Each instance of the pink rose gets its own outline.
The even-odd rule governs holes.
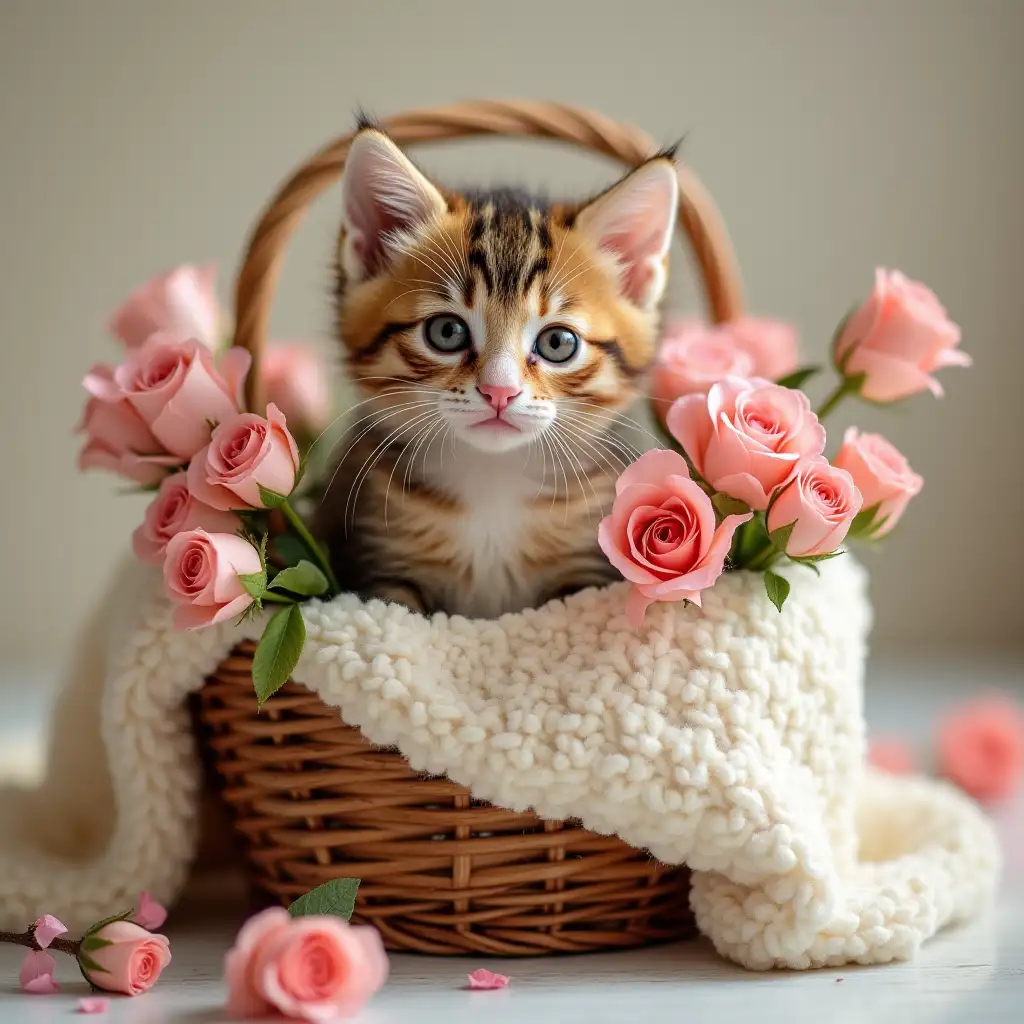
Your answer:
[[[206,504],[222,510],[264,507],[260,495],[260,487],[287,496],[294,488],[300,461],[296,443],[287,428],[285,417],[273,403],[267,406],[267,419],[253,414],[240,414],[221,424],[214,430],[210,444],[196,455],[188,469],[188,482],[193,495]]]
[[[252,604],[253,600],[237,576],[259,573],[262,569],[259,552],[246,540],[234,534],[210,534],[200,528],[175,535],[167,544],[163,574],[166,593],[179,606],[174,612],[174,626],[179,629],[196,629],[239,616]]]
[[[101,469],[117,473],[143,486],[154,486],[165,476],[169,468],[182,460],[166,454],[143,420],[127,400],[116,396],[112,368],[97,365],[82,382],[89,391],[100,390],[105,397],[90,397],[76,432],[85,435],[86,441],[78,457],[78,466],[80,470]]]
[[[113,401],[126,397],[164,449],[184,460],[191,458],[210,438],[211,425],[235,417],[241,404],[242,388],[251,360],[247,350],[235,347],[225,353],[218,368],[209,349],[196,340],[181,341],[171,335],[153,335],[140,347],[129,352],[126,362],[114,370],[112,386],[90,374],[85,384],[99,398]]]
[[[736,527],[752,518],[750,514],[728,516],[717,527],[714,508],[708,495],[690,478],[685,459],[674,451],[659,449],[646,452],[618,477],[612,513],[599,524],[598,541],[607,558],[633,586],[627,605],[627,617],[635,629],[642,624],[647,607],[653,602],[689,600],[700,606],[700,592],[710,587],[722,573]]]
[[[221,317],[215,291],[217,268],[213,264],[200,267],[185,265],[159,276],[135,290],[113,316],[110,331],[129,348],[139,347],[155,333],[164,332],[195,339],[210,349],[216,347]]]
[[[328,425],[331,418],[331,398],[326,367],[318,352],[306,345],[273,345],[264,356],[260,366],[260,375],[268,401],[276,405],[296,431],[308,437],[317,437]]]
[[[320,1023],[355,1015],[385,981],[389,964],[378,932],[370,926],[352,926],[341,918],[330,916],[291,917],[285,909],[275,907],[264,911],[249,920],[241,929],[233,947],[225,957],[224,971],[228,992],[227,1014],[242,1019],[266,1017],[276,1011],[286,1017]]]
[[[906,459],[893,445],[880,435],[860,433],[852,427],[846,431],[842,447],[833,461],[835,466],[845,470],[851,475],[863,498],[863,508],[868,509],[878,505],[878,511],[868,531],[874,537],[883,536],[893,529],[903,514],[911,499],[919,493],[923,486],[923,479],[913,472]],[[875,531],[874,524],[881,524]]]
[[[88,980],[97,988],[133,996],[144,992],[154,985],[171,959],[168,939],[162,935],[152,933],[131,921],[119,920],[105,925],[83,941],[83,950],[96,966],[91,968],[83,964],[82,969]]]
[[[707,396],[695,395],[684,396],[673,405],[667,416],[667,427],[679,442],[699,474],[716,490],[743,501],[756,510],[765,510],[773,492],[791,478],[800,459],[821,455],[825,445],[825,433],[803,392],[782,387],[761,379],[746,380],[729,378],[712,387]]]
[[[652,395],[656,401],[655,409],[661,419],[667,413],[667,404],[682,396],[693,393],[706,394],[712,385],[728,376],[749,377],[754,375],[755,366],[753,357],[740,347],[728,326],[716,327],[702,324],[696,321],[682,321],[673,326],[662,340],[651,379]]]
[[[983,801],[993,801],[1009,797],[1019,788],[1024,767],[1024,714],[1018,704],[1000,695],[980,699],[948,713],[939,723],[936,738],[937,760],[940,774],[977,799]]]
[[[768,511],[767,524],[770,533],[794,524],[785,548],[787,555],[795,558],[819,556],[834,552],[845,538],[855,517],[861,508],[862,497],[849,473],[842,469],[833,467],[821,456],[800,463],[794,478],[775,500]]]
[[[890,402],[927,390],[939,397],[943,394],[941,384],[930,374],[939,369],[949,366],[969,367],[973,360],[957,347],[961,336],[960,328],[951,320],[933,292],[922,284],[910,280],[898,271],[891,272],[878,268],[872,295],[847,321],[835,345],[834,358],[848,376],[866,375],[859,394],[873,402]]]
[[[196,500],[190,492],[186,472],[178,472],[164,480],[157,495],[146,510],[144,522],[134,531],[132,539],[134,553],[141,561],[156,565],[163,564],[167,544],[176,534],[200,528],[210,533],[236,533],[241,524],[240,519],[228,512],[214,509]]]
[[[752,358],[754,363],[753,375],[773,382],[788,376],[798,368],[799,356],[797,336],[795,328],[783,322],[759,318],[745,317],[724,325],[738,346]]]

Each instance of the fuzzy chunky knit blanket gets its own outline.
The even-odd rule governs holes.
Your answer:
[[[866,772],[861,680],[870,615],[863,570],[848,557],[823,564],[820,579],[803,570],[782,614],[766,603],[759,577],[730,573],[705,594],[704,610],[656,605],[639,635],[624,622],[625,584],[592,591],[493,622],[413,615],[404,608],[347,597],[306,607],[308,642],[295,676],[377,744],[397,744],[415,768],[448,776],[493,803],[554,818],[578,817],[593,831],[614,833],[668,863],[686,862],[693,870],[692,902],[699,927],[723,955],[751,968],[802,968],[906,959],[944,924],[976,914],[994,894],[1000,856],[991,826],[970,801],[942,783]],[[155,575],[135,565],[123,571],[80,645],[54,722],[48,778],[40,791],[0,793],[0,928],[21,928],[45,910],[78,927],[131,902],[142,888],[168,902],[182,886],[194,855],[200,776],[185,701],[239,639],[259,633],[252,625],[178,634]]]

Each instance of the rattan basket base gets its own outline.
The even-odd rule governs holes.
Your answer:
[[[258,714],[251,678],[253,644],[240,645],[207,681],[199,696],[198,715],[205,752],[244,847],[252,885],[283,904],[331,878],[350,876],[362,879],[354,920],[376,926],[389,949],[448,955],[483,954],[514,956],[619,949],[692,936],[695,929],[688,903],[689,875],[685,869],[670,868],[614,837],[596,835],[573,823],[545,821],[530,813],[514,813],[477,800],[463,786],[414,772],[399,752],[374,747],[309,690],[289,681]]]

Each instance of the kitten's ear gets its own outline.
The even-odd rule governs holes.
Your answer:
[[[662,297],[667,279],[667,257],[676,221],[678,202],[678,181],[673,161],[659,156],[638,167],[617,184],[581,209],[575,221],[575,228],[588,237],[600,248],[612,253],[619,262],[622,274],[621,283],[626,297],[644,309],[653,309]]]
[[[372,276],[385,266],[397,241],[403,233],[411,231],[445,211],[446,203],[442,195],[386,135],[376,129],[365,129],[359,133],[351,144],[342,175],[342,224],[345,234],[341,256],[342,266],[347,277],[356,281]]]

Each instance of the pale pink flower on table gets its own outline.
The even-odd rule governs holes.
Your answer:
[[[859,392],[864,398],[877,402],[891,402],[929,389],[937,398],[943,394],[942,387],[932,374],[943,367],[970,367],[971,357],[959,348],[961,333],[933,292],[924,285],[909,279],[900,272],[878,268],[876,272],[874,289],[866,302],[849,317],[836,342],[833,358],[847,376],[865,375]]]
[[[152,486],[158,483],[180,459],[167,455],[142,419],[125,398],[104,399],[90,397],[75,432],[85,435],[85,443],[78,457],[79,470],[100,469],[116,473],[142,486]],[[113,369],[97,365],[85,379],[86,387],[90,385],[113,388]]]
[[[714,326],[695,321],[680,321],[671,326],[662,338],[651,377],[651,390],[657,415],[664,420],[671,402],[687,394],[706,394],[714,384],[728,376],[749,377],[755,375],[755,362],[752,356],[738,344],[728,325]]]
[[[903,739],[893,736],[877,736],[869,739],[867,757],[868,763],[874,767],[892,774],[909,774],[914,770],[915,764],[913,752],[909,744]]]
[[[102,1014],[108,1012],[110,1005],[110,1001],[107,997],[91,996],[79,998],[77,1005],[76,1012],[82,1014]]]
[[[167,544],[177,534],[199,528],[211,533],[236,533],[242,522],[232,513],[211,508],[195,499],[189,490],[187,474],[182,471],[167,477],[163,482],[156,496],[147,508],[144,521],[132,534],[133,551],[141,561],[155,565],[163,565]],[[152,927],[159,927],[161,921]]]
[[[264,507],[260,492],[260,487],[287,497],[294,488],[300,463],[298,448],[279,409],[272,403],[267,406],[267,418],[249,413],[240,414],[218,426],[214,431],[210,444],[196,455],[188,469],[188,483],[194,497],[211,507],[224,510]]]
[[[47,948],[54,939],[67,932],[66,926],[54,916],[48,914],[36,920],[33,927],[33,935],[38,945],[43,949]]]
[[[767,526],[770,534],[793,524],[785,546],[786,555],[796,558],[821,556],[836,551],[845,538],[862,504],[862,498],[849,472],[830,465],[824,457],[818,456],[799,463],[795,477],[779,494],[767,513]]]
[[[277,406],[295,431],[310,438],[318,436],[329,424],[331,417],[331,398],[327,368],[319,352],[309,346],[298,344],[273,344],[261,359],[259,372],[267,400]]]
[[[56,969],[56,962],[50,954],[42,951],[32,951],[27,953],[22,963],[19,973],[19,985],[24,992],[37,995],[54,993],[60,991],[60,987],[54,977]]]
[[[126,361],[114,370],[112,382],[97,374],[87,376],[85,386],[95,397],[112,402],[126,399],[142,419],[165,452],[179,457],[179,462],[189,459],[210,440],[212,426],[236,416],[241,405],[243,384],[251,362],[250,354],[242,348],[230,348],[217,365],[210,350],[199,341],[166,334],[155,334],[138,348],[129,351]]]
[[[289,1018],[319,1023],[355,1016],[384,982],[388,971],[388,961],[378,932],[369,926],[353,926],[340,917],[324,916],[291,917],[285,909],[273,907],[260,913],[244,924],[224,961],[224,974],[228,992],[227,1014],[244,1019],[267,1017],[275,1012]]]
[[[864,509],[870,509],[878,505],[878,510],[867,530],[876,538],[889,533],[899,521],[912,498],[919,494],[923,486],[923,479],[913,471],[905,457],[881,435],[860,432],[852,426],[846,431],[842,447],[834,460],[834,465],[849,472],[862,495]]]
[[[472,990],[498,990],[507,988],[512,978],[480,967],[467,975],[468,987]]]
[[[133,920],[142,927],[150,931],[154,931],[163,925],[167,917],[167,911],[165,907],[151,896],[148,891],[143,891],[139,897],[138,906],[133,916]]]
[[[700,606],[702,591],[712,586],[723,571],[736,527],[752,518],[750,513],[727,516],[718,526],[711,499],[690,477],[684,457],[673,451],[661,449],[646,452],[623,472],[616,482],[616,496],[610,515],[599,523],[598,543],[611,563],[633,584],[625,614],[635,629],[642,625],[648,605],[657,601],[677,602],[686,599]]]
[[[171,960],[169,941],[165,936],[152,933],[131,921],[119,920],[106,924],[91,936],[102,943],[98,948],[88,948],[88,955],[95,966],[82,965],[83,973],[94,986],[104,990],[134,996],[146,991],[154,985]]]
[[[691,394],[674,403],[667,416],[668,429],[680,444],[698,474],[716,490],[742,501],[755,510],[766,509],[773,493],[791,479],[800,460],[820,455],[825,447],[825,432],[803,392],[782,387],[758,378],[750,380],[729,377],[713,386],[707,395]]]
[[[163,571],[165,592],[177,606],[172,620],[177,629],[196,629],[241,616],[254,601],[239,579],[239,575],[252,575],[262,571],[260,553],[246,540],[234,534],[209,534],[201,528],[178,534],[168,542]]]
[[[980,699],[949,711],[939,722],[936,738],[936,755],[939,773],[979,801],[994,801],[1008,798],[1019,788],[1024,770],[1024,714],[1019,705],[1004,697],[998,696]]]
[[[221,319],[221,313],[215,290],[217,271],[216,264],[200,266],[184,265],[158,276],[135,290],[112,317],[109,331],[129,348],[138,348],[155,333],[166,332],[196,339],[211,350],[217,345]]]

